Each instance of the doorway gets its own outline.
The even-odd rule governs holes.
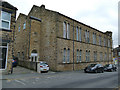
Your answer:
[[[8,48],[7,43],[2,43],[2,45],[0,47],[0,69],[6,69],[7,63],[7,58]]]

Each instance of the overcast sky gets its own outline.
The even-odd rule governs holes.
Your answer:
[[[27,15],[31,9],[33,5],[42,6],[40,5],[44,4],[46,8],[51,10],[59,12],[74,19],[97,29],[104,32],[107,31],[112,31],[113,33],[113,46],[116,47],[118,46],[118,4],[119,0],[5,0],[8,2],[18,8],[17,15],[18,16],[20,12]]]

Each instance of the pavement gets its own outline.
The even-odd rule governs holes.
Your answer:
[[[13,73],[11,74],[2,74],[2,78],[0,78],[1,81],[1,79],[4,80],[11,80],[16,79],[14,80],[19,79],[20,79],[24,77],[25,78],[31,78],[31,77],[29,77],[27,76],[31,74],[32,77],[33,78],[36,78],[34,76],[40,77],[38,76],[43,76],[43,74],[41,73],[35,72],[37,71],[32,70],[19,66],[13,68]],[[44,73],[44,75],[53,74],[57,73],[55,72],[49,71],[48,73]]]

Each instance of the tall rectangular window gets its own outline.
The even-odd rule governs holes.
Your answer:
[[[68,47],[67,56],[67,63],[71,62],[70,61],[70,49]]]
[[[78,40],[78,27],[76,27],[76,40]]]
[[[11,14],[7,12],[3,11],[1,11],[1,21],[2,25],[1,26],[3,27],[0,27],[8,30],[10,30],[11,17]]]
[[[77,48],[77,64],[79,61],[79,50]]]
[[[104,36],[104,46],[106,46],[106,38]]]
[[[67,27],[67,37],[69,40],[70,36],[70,24],[68,22]]]
[[[20,57],[20,53],[19,51],[17,55],[18,57],[19,59]]]
[[[64,48],[63,57],[63,63],[67,62],[66,61],[66,48]]]
[[[94,44],[96,44],[97,37],[95,32],[94,36],[95,40],[94,38],[95,42]]]
[[[94,51],[94,61],[97,61],[97,53],[98,52]]]
[[[23,26],[23,30],[26,29],[26,22],[24,22]]]
[[[87,29],[85,32],[85,42],[87,42]]]
[[[108,39],[108,47],[110,47],[110,39]]]
[[[83,61],[82,60],[82,50],[80,50],[79,58],[79,62]]]
[[[79,30],[79,41],[82,41],[81,36],[81,27]]]
[[[93,34],[93,44],[95,44],[95,40],[94,33]]]
[[[20,32],[20,28],[21,29],[19,25],[18,30],[18,32]]]
[[[102,43],[100,34],[99,37],[99,45],[103,45],[100,43]]]
[[[67,35],[66,30],[66,22],[63,22],[63,38],[66,38],[66,33]]]
[[[89,30],[87,33],[87,41],[89,44],[90,39],[89,41]]]
[[[88,51],[88,61],[90,61],[90,51]]]
[[[104,57],[104,61],[108,60],[107,59],[107,55],[105,51]]]

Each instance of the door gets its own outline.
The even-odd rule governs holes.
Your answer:
[[[1,47],[0,45],[0,69],[6,69],[7,61],[7,43],[3,44],[2,45]]]

